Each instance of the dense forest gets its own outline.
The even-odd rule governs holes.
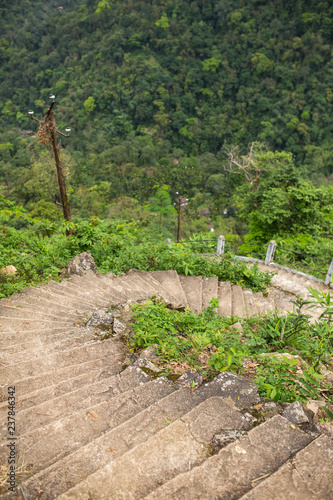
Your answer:
[[[59,131],[68,125],[72,130],[70,138],[59,137],[61,153],[74,220],[79,217],[134,219],[148,224],[159,191],[170,197],[170,209],[163,218],[171,222],[164,229],[174,234],[175,218],[172,208],[178,194],[191,200],[184,211],[185,234],[208,229],[207,220],[219,232],[242,235],[246,233],[265,241],[276,235],[307,234],[316,239],[332,235],[333,127],[333,5],[331,1],[239,0],[152,1],[134,0],[61,0],[42,1],[14,0],[0,6],[0,184],[2,195],[18,205],[24,206],[32,216],[58,220],[62,215],[52,150],[39,143],[36,123],[29,120],[28,109],[34,110],[34,116],[42,119],[50,104],[49,93],[56,95],[55,117]],[[243,175],[240,166],[248,164],[247,175]]]

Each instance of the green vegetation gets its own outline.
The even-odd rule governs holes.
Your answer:
[[[328,305],[320,320],[312,324],[309,320],[309,316],[302,312],[303,303],[301,299],[297,301],[293,312],[279,318],[276,312],[266,315],[242,320],[243,334],[231,327],[240,318],[219,316],[216,311],[217,300],[213,299],[209,308],[198,316],[187,311],[181,312],[167,309],[163,303],[152,302],[133,306],[133,316],[132,327],[134,332],[131,343],[133,349],[138,349],[154,344],[158,345],[158,353],[161,357],[161,369],[168,374],[177,373],[174,368],[179,366],[184,369],[193,367],[208,379],[225,370],[239,373],[251,378],[257,385],[261,394],[277,401],[285,402],[304,401],[322,396],[329,402],[333,402],[333,388],[323,380],[324,376],[319,373],[323,365],[330,364],[333,351],[333,327],[331,307]],[[313,291],[314,305],[326,303],[330,304],[330,295]]]
[[[177,192],[191,201],[185,212],[184,236],[205,230],[208,217],[216,231],[243,236],[249,232],[263,243],[277,235],[303,233],[318,238],[332,233],[332,214],[323,207],[323,200],[331,200],[333,167],[331,134],[333,110],[332,67],[333,5],[327,0],[290,3],[230,0],[219,2],[207,0],[130,1],[64,0],[59,7],[58,2],[14,0],[0,7],[0,185],[4,195],[36,216],[57,220],[60,216],[59,195],[52,156],[45,146],[37,144],[36,123],[29,120],[28,108],[41,118],[48,108],[50,91],[56,94],[55,113],[60,131],[68,124],[72,129],[71,139],[61,138],[61,153],[74,217],[107,219],[130,204],[139,213],[154,194],[154,185],[167,186],[173,203]],[[238,158],[247,157],[249,144],[258,142],[267,145],[255,151],[255,160],[263,170],[258,189],[243,207],[240,202],[252,189],[245,177],[227,171],[230,147],[238,147]],[[280,167],[288,173],[288,190],[283,189],[286,182],[277,171]],[[210,208],[210,216],[198,218],[198,209]]]
[[[222,280],[228,280],[257,291],[265,291],[271,279],[271,273],[263,272],[255,266],[249,270],[243,262],[235,262],[230,254],[220,262],[215,259],[207,259],[193,252],[189,244],[176,244],[166,245],[164,239],[158,238],[159,222],[153,221],[150,226],[136,222],[104,221],[92,216],[89,220],[80,220],[75,223],[56,222],[34,219],[23,209],[0,197],[1,208],[0,219],[4,225],[0,226],[0,269],[10,264],[17,269],[17,274],[0,275],[0,297],[6,297],[30,285],[46,281],[51,278],[57,279],[59,272],[74,255],[84,251],[91,252],[99,269],[103,273],[111,271],[115,273],[125,272],[132,268],[143,270],[161,270],[174,269],[181,274],[189,275],[218,276]],[[68,237],[64,234],[70,226],[73,234]]]

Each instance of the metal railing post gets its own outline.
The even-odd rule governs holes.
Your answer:
[[[276,245],[276,241],[272,240],[271,240],[268,245],[267,251],[265,259],[265,264],[267,265],[273,262],[275,252],[277,244]]]
[[[326,275],[325,282],[326,285],[330,285],[328,284],[332,283],[333,266],[333,258],[332,260],[329,267],[328,271]]]
[[[224,252],[225,241],[225,237],[222,235],[221,234],[218,238],[217,245],[217,255],[222,255]]]

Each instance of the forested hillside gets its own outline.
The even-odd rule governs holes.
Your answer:
[[[241,223],[235,216],[262,207],[265,213],[263,186],[261,200],[243,202],[252,188],[243,176],[227,173],[228,157],[225,147],[239,146],[238,155],[246,155],[252,142],[265,143],[258,148],[265,155],[262,164],[277,167],[274,171],[265,168],[260,181],[280,190],[280,200],[276,221],[284,213],[283,227],[271,225],[264,237],[289,228],[290,215],[299,209],[296,200],[305,192],[309,203],[319,210],[314,219],[318,234],[330,232],[331,215],[327,210],[328,189],[320,186],[332,179],[333,167],[332,121],[333,117],[333,5],[331,1],[239,0],[161,0],[52,0],[46,3],[42,1],[13,0],[0,6],[0,178],[2,193],[11,200],[26,207],[33,215],[56,219],[61,214],[53,158],[45,146],[38,144],[36,123],[29,120],[28,109],[33,109],[37,117],[42,118],[50,103],[49,92],[56,94],[55,118],[60,131],[68,124],[72,129],[71,138],[61,138],[61,152],[74,215],[107,217],[111,214],[142,218],[142,206],[153,193],[155,184],[168,186],[173,202],[177,192],[189,198],[188,218],[194,220],[199,208],[210,208],[215,227],[228,218],[230,232],[244,233],[249,222],[244,215]],[[300,214],[294,232],[311,232],[312,214],[305,221]],[[277,182],[275,174],[281,168],[285,173],[283,179]],[[285,185],[297,191],[286,194]],[[259,152],[255,160],[260,163],[262,156]],[[194,230],[203,228],[200,220]]]

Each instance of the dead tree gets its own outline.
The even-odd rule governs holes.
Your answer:
[[[238,146],[225,146],[224,149],[228,158],[229,164],[224,167],[224,171],[235,174],[242,174],[253,188],[254,193],[258,190],[258,181],[260,176],[266,169],[261,163],[260,165],[259,157],[263,154],[266,149],[265,145],[257,142],[253,142],[250,147],[249,153],[243,156],[240,155]]]

